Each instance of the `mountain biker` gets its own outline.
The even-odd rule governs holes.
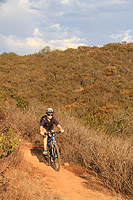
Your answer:
[[[40,133],[44,138],[44,149],[43,154],[46,155],[47,155],[47,140],[48,136],[44,134],[46,133],[44,132],[54,132],[53,129],[53,125],[55,124],[61,132],[62,134],[64,131],[59,123],[53,116],[54,112],[53,108],[47,108],[46,113],[46,114],[43,118],[40,124]]]

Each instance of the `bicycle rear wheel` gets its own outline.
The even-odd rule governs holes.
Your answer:
[[[59,171],[60,170],[60,166],[61,162],[59,150],[58,146],[55,142],[55,144],[53,144],[53,154],[51,158],[53,162],[53,166],[56,171]]]

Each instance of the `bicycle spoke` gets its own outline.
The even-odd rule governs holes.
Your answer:
[[[44,162],[48,167],[50,164],[50,160],[49,153],[49,149],[47,147],[48,155],[44,155]]]
[[[57,145],[58,144],[53,144],[53,157],[52,155],[53,165],[55,166],[53,166],[56,171],[59,171],[60,169],[60,156],[59,149]]]

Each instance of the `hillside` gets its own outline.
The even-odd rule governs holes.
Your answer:
[[[132,100],[132,89],[133,83],[132,79],[133,57],[133,43],[128,44],[124,43],[120,44],[109,44],[102,47],[78,47],[78,49],[68,49],[64,51],[55,50],[51,51],[47,46],[39,52],[31,55],[20,56],[13,53],[4,53],[0,55],[0,199],[6,200],[19,199],[44,199],[72,199],[76,194],[77,199],[84,195],[84,199],[112,199],[123,200],[131,197],[132,193],[132,172],[133,166],[132,157],[133,153],[132,122],[133,115]],[[43,139],[39,132],[39,121],[45,110],[49,106],[55,108],[55,116],[65,130],[64,134],[55,137],[59,146],[62,164],[60,173],[56,172],[50,166],[46,166],[42,160]],[[69,173],[64,167],[64,163],[68,163]],[[75,189],[72,193],[70,190],[69,183]],[[69,172],[74,172],[76,175]]]
[[[133,43],[125,44],[126,43],[118,44],[113,44],[108,44],[102,47],[90,47],[84,46],[77,49],[68,49],[64,51],[54,50],[56,51],[50,51],[49,49],[45,48],[38,53],[25,56],[19,56],[14,53],[4,53],[0,55],[0,75],[1,79],[0,84],[0,99],[4,99],[13,98],[17,103],[18,107],[27,107],[30,101],[35,99],[41,102],[45,105],[58,105],[63,111],[70,110],[75,116],[79,117],[84,124],[88,124],[94,128],[101,126],[108,132],[110,128],[119,134],[123,132],[122,126],[126,134],[130,134],[131,130],[124,129],[129,123],[132,111],[132,89],[133,83],[132,79],[133,75],[132,71],[133,63]],[[114,119],[119,123],[114,125]]]

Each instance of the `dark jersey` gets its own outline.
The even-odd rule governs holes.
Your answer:
[[[53,116],[52,118],[49,122],[46,116],[44,121],[44,119],[43,119],[40,125],[41,126],[42,126],[48,131],[49,131],[53,130],[53,126],[55,123],[56,127],[59,123]]]

